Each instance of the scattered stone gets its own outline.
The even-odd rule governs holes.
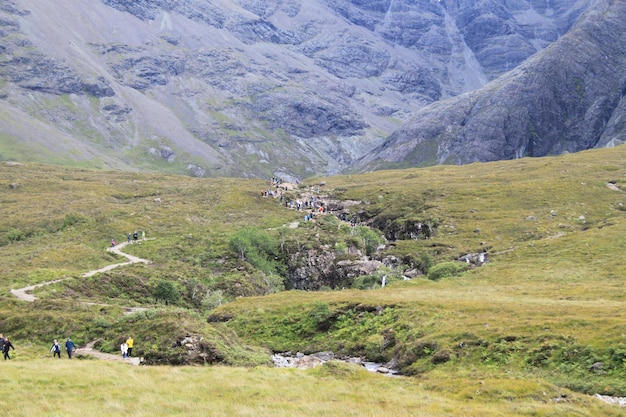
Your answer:
[[[603,371],[602,370],[604,365],[603,362],[596,362],[590,366],[590,371],[597,372]]]
[[[408,278],[414,278],[419,275],[419,271],[416,269],[411,269],[404,272],[404,276]]]
[[[614,191],[622,191],[619,187],[614,184],[616,183],[609,182],[607,185],[609,189],[613,190]]]
[[[319,352],[312,355],[322,360],[323,361],[329,361],[333,359],[334,359],[334,353],[332,352]]]

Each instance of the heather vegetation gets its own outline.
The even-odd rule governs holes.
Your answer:
[[[137,415],[174,414],[210,415],[202,401],[213,404],[213,414],[338,415],[620,415],[621,410],[589,396],[596,393],[626,397],[626,355],[622,252],[625,246],[626,147],[548,158],[383,172],[309,180],[283,192],[283,199],[261,196],[268,185],[264,180],[203,179],[157,174],[107,172],[34,165],[0,164],[0,277],[0,332],[10,336],[17,349],[3,374],[16,405],[9,413],[32,416],[37,406],[53,415],[72,415],[79,402],[92,397],[83,415],[97,415],[98,398],[114,396],[111,413],[134,404],[121,379],[133,380],[131,393],[154,396]],[[101,352],[118,352],[120,343],[132,333],[136,351],[147,364],[190,367],[131,367],[94,360],[50,363],[48,349],[52,339],[70,336],[80,346],[92,341]],[[371,374],[353,365],[330,363],[311,371],[271,369],[270,352],[333,352],[339,357],[358,357],[393,365],[406,377],[388,378]],[[152,261],[124,266],[84,278],[82,273],[125,260],[106,250],[112,238],[121,243],[134,230],[146,231],[146,239],[124,247],[125,252]],[[342,209],[303,220],[305,212],[287,208],[285,202],[314,196]],[[55,280],[61,281],[35,289],[33,303],[17,300],[10,290]],[[301,291],[302,278],[319,276],[316,290]],[[63,389],[52,390],[43,380],[60,376]],[[377,266],[371,270],[337,270],[364,264]],[[183,340],[191,336],[197,341],[193,355]],[[61,404],[49,399],[73,391]],[[26,381],[28,391],[13,383],[19,379]],[[158,412],[158,404],[172,405]]]

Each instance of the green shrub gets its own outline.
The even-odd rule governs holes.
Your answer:
[[[425,252],[422,252],[419,257],[419,261],[418,265],[421,270],[425,273],[427,274],[434,264],[434,258],[429,254]]]
[[[372,274],[359,276],[354,279],[352,284],[352,288],[363,290],[367,290],[381,288],[384,281],[385,286],[395,282],[403,280],[402,269],[398,268],[393,268],[382,266]]]
[[[229,241],[229,248],[238,256],[240,260],[245,260],[256,268],[269,275],[278,273],[283,269],[277,260],[279,256],[279,246],[276,240],[265,232],[255,228],[244,228],[234,233]]]
[[[440,348],[437,342],[430,340],[426,340],[424,341],[418,341],[414,343],[408,343],[399,345],[396,352],[396,355],[400,369],[404,372],[406,368],[410,367],[417,361],[424,358],[430,357]]]
[[[310,317],[314,322],[318,330],[323,331],[328,330],[332,324],[332,320],[331,319],[334,315],[333,311],[327,303],[323,302],[315,302],[313,305]]]
[[[352,284],[352,288],[362,290],[369,290],[381,287],[380,286],[380,280],[378,276],[371,274],[373,275],[365,275],[359,276],[355,278]]]
[[[457,276],[464,268],[457,263],[453,262],[444,262],[434,266],[428,271],[427,278],[434,281],[437,281],[443,278],[447,278]]]
[[[364,249],[367,256],[370,256],[375,253],[378,246],[384,243],[383,237],[373,229],[363,226],[357,226],[352,229],[352,234],[359,239],[361,244],[360,247]]]
[[[70,213],[65,214],[62,227],[63,230],[67,228],[80,223],[84,223],[86,220],[83,216],[79,214],[74,212],[70,212]]]
[[[344,254],[346,253],[348,248],[345,242],[337,242],[335,245],[335,249],[338,254]]]
[[[449,350],[443,349],[434,354],[431,359],[431,363],[436,364],[441,364],[450,361],[452,355]]]
[[[25,240],[27,236],[25,232],[19,229],[15,228],[14,228],[7,231],[6,236],[9,242],[16,242]]]
[[[224,303],[225,299],[223,295],[223,291],[219,290],[214,291],[208,291],[203,298],[201,303],[202,307],[208,310],[212,310],[218,307]]]
[[[159,280],[156,284],[153,289],[153,295],[156,300],[159,301],[165,302],[165,304],[174,304],[181,298],[180,293],[172,281],[166,280]]]

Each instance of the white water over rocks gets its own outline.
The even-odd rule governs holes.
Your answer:
[[[272,360],[275,366],[279,368],[287,368],[310,369],[321,365],[332,360],[336,360],[364,367],[368,371],[382,374],[390,376],[397,376],[398,372],[392,368],[391,364],[384,365],[379,363],[363,361],[361,358],[355,357],[344,359],[336,359],[333,352],[321,352],[309,355],[305,355],[299,352],[294,355],[290,352],[278,353],[272,355]]]
[[[607,403],[615,405],[619,405],[621,407],[626,407],[626,397],[615,397],[597,394],[595,394],[594,397],[599,399]]]

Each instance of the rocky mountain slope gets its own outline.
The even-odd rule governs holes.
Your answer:
[[[390,147],[409,155],[410,143],[424,143],[409,132],[427,121],[456,120],[456,104],[470,97],[483,97],[521,72],[535,73],[533,62],[543,62],[540,57],[555,56],[553,63],[599,62],[595,43],[603,45],[612,65],[619,58],[621,29],[618,20],[624,5],[606,0],[520,0],[515,2],[434,0],[352,0],[204,1],[122,0],[60,1],[7,0],[0,7],[0,158],[125,169],[160,170],[202,176],[270,176],[302,177],[314,174],[343,172],[359,161],[367,169],[375,158],[398,162]],[[571,136],[568,140],[583,144],[569,147],[548,144],[543,132],[552,120],[535,119],[538,138],[523,154],[539,155],[544,151],[587,147],[598,142],[597,138]],[[564,122],[588,126],[589,118],[578,118],[603,91],[574,74],[582,81],[575,94],[582,94],[585,103]],[[425,106],[481,88],[539,51],[545,51],[513,73],[480,91],[431,107]],[[410,163],[474,160],[451,154],[465,151],[462,146],[451,147],[448,154],[415,158]],[[546,47],[565,37],[577,51]],[[585,10],[591,10],[574,33],[564,36]],[[541,101],[529,86],[524,105]],[[508,139],[504,138],[519,155],[523,139]],[[483,138],[490,149],[494,140],[480,130],[477,140]],[[511,156],[495,149],[488,159]],[[601,39],[588,29],[595,25],[605,36]],[[603,9],[615,16],[604,23]],[[409,120],[409,127],[386,139]],[[615,108],[615,94],[605,100]],[[602,105],[596,110],[604,115],[608,108]],[[548,78],[548,73],[536,73],[536,78]],[[556,96],[561,85],[553,80]]]
[[[402,165],[453,163],[461,164],[531,156],[553,155],[598,147],[612,146],[626,141],[625,109],[626,79],[626,2],[602,0],[596,1],[569,33],[513,70],[476,91],[445,100],[421,109],[406,126],[397,131],[381,146],[363,160],[365,166],[389,166],[390,162]]]

